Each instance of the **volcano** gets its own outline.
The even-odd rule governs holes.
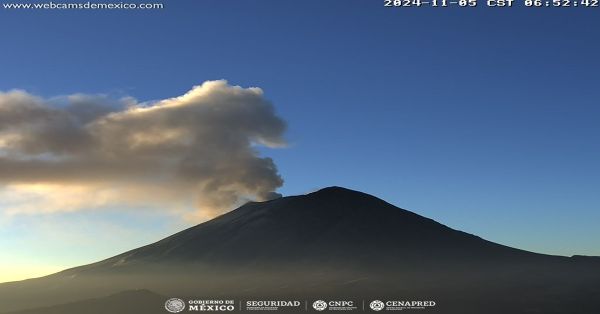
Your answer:
[[[600,305],[588,301],[600,298],[600,262],[598,258],[578,256],[570,257],[543,255],[500,245],[470,234],[452,229],[437,222],[392,205],[371,195],[338,187],[330,187],[305,195],[286,197],[265,202],[252,202],[221,216],[183,231],[157,242],[96,263],[70,269],[45,277],[0,285],[0,314],[28,309],[27,313],[43,313],[53,306],[111,295],[125,291],[149,291],[165,296],[186,296],[191,298],[280,299],[303,299],[308,300],[330,298],[413,300],[434,300],[436,306],[425,311],[439,313],[600,313]],[[103,304],[100,299],[89,304]]]

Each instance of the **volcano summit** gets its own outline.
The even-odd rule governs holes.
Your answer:
[[[216,218],[183,231],[157,242],[96,263],[70,269],[45,277],[0,285],[0,313],[60,304],[104,296],[124,291],[140,289],[166,296],[184,296],[208,298],[267,299],[307,299],[336,298],[412,300],[433,300],[437,306],[426,311],[444,313],[599,313],[600,305],[588,301],[600,298],[600,261],[591,257],[566,257],[538,254],[500,245],[448,227],[409,211],[401,209],[371,195],[338,187],[330,187],[306,195],[286,197],[264,202],[252,202]],[[50,313],[47,308],[26,313]]]

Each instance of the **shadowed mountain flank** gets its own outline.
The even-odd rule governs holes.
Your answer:
[[[348,266],[371,266],[375,264],[390,264],[412,260],[422,263],[424,256],[445,258],[449,261],[463,262],[465,258],[500,259],[505,258],[531,259],[536,258],[535,254],[498,245],[468,234],[448,228],[432,220],[398,208],[372,196],[338,187],[331,187],[303,196],[288,197],[268,202],[246,204],[236,210],[150,245],[81,269],[87,271],[113,270],[119,268],[137,267],[148,264],[177,263],[201,263],[206,265],[268,267],[289,264],[317,264],[339,267],[341,263]]]
[[[420,299],[435,300],[438,304],[434,310],[443,313],[569,313],[569,307],[577,306],[590,313],[598,312],[600,307],[584,301],[600,297],[600,262],[598,258],[578,256],[572,258],[537,254],[497,244],[451,228],[406,210],[401,209],[371,195],[338,187],[330,187],[305,195],[286,197],[265,202],[252,202],[216,218],[183,231],[157,242],[96,263],[74,268],[46,277],[0,285],[0,312],[12,311],[77,301],[132,289],[148,289],[165,296],[186,295],[201,298],[217,297],[246,298],[317,298],[332,297]]]
[[[166,313],[164,307],[165,297],[147,290],[133,290],[118,293],[105,297],[90,299],[70,303],[14,312],[10,314],[79,314],[83,313],[88,314],[129,314],[134,313],[157,314],[162,314]]]

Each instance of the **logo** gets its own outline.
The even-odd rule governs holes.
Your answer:
[[[299,309],[304,304],[298,300],[249,300],[244,303],[246,311],[284,311],[290,309]]]
[[[178,298],[171,298],[165,302],[165,308],[168,312],[173,313],[177,313],[182,312],[185,308],[185,302],[182,300]]]
[[[370,303],[370,308],[375,311],[380,311],[384,309],[385,305],[382,301],[379,300],[375,300]]]
[[[313,308],[318,311],[353,311],[358,310],[357,303],[355,300],[330,300],[326,301],[322,300],[318,300],[313,303]]]
[[[322,311],[326,309],[327,307],[327,303],[325,301],[321,300],[318,300],[313,303],[313,308],[318,311]]]
[[[374,300],[369,304],[370,308],[374,311],[383,311],[381,310],[390,311],[413,310],[424,310],[429,308],[433,308],[436,306],[436,302],[432,300],[388,300],[384,301],[378,300]]]
[[[233,300],[202,300],[199,299],[195,300],[188,300],[189,305],[188,309],[189,311],[212,312],[232,312],[236,310],[235,301]]]

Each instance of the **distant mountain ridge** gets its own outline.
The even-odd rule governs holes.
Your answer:
[[[432,220],[392,205],[371,195],[339,187],[328,187],[307,195],[291,196],[265,202],[249,203],[214,219],[185,230],[157,242],[96,263],[70,269],[42,278],[0,285],[0,312],[71,302],[132,289],[148,289],[162,295],[195,295],[205,297],[265,297],[270,298],[335,296],[424,298],[439,301],[436,309],[445,313],[521,313],[518,307],[524,306],[523,313],[561,313],[582,299],[600,297],[600,262],[594,257],[561,257],[533,253],[497,244],[467,233],[452,229]],[[588,303],[592,311],[600,308]],[[511,304],[499,300],[509,298]]]
[[[69,303],[33,309],[12,312],[11,314],[71,314],[69,313],[78,314],[129,314],[133,313],[156,314],[165,313],[164,306],[165,297],[147,290],[133,290],[129,291],[125,291],[104,297],[90,299]]]

